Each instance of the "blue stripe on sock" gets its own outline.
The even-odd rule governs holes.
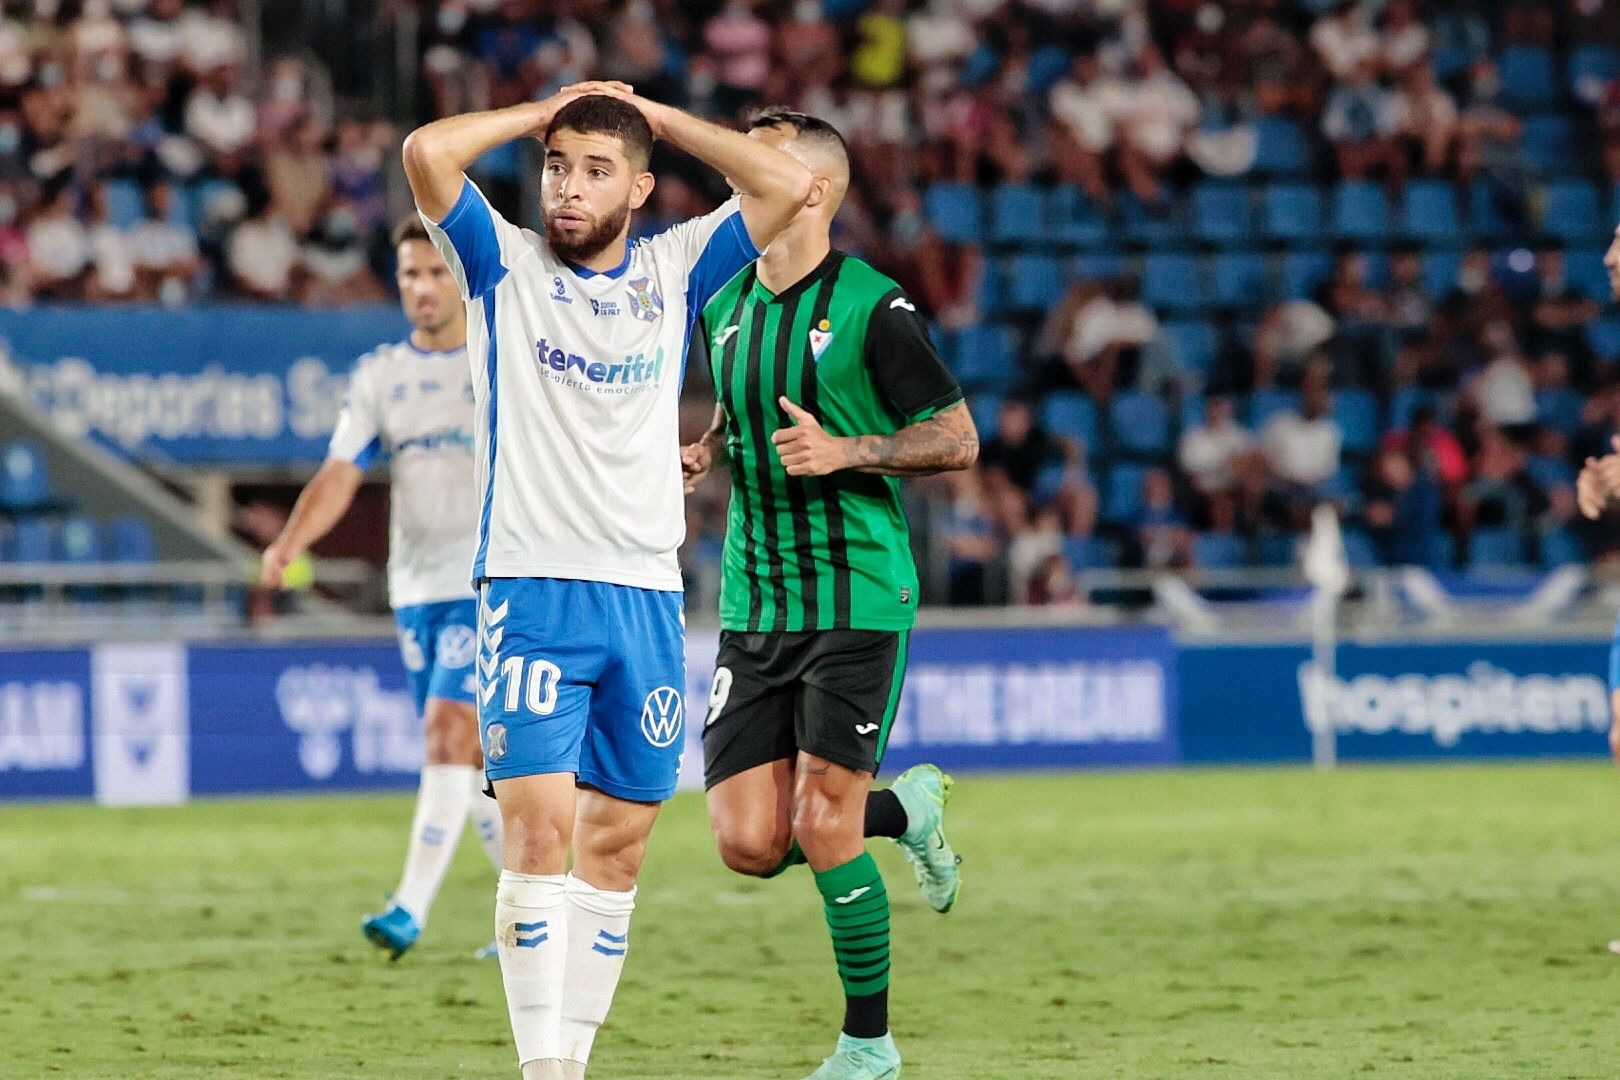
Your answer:
[[[617,944],[624,944],[627,939],[627,934],[623,935],[615,935],[610,933],[604,929],[599,929],[599,936],[609,942]]]
[[[593,944],[592,949],[596,952],[609,957],[622,956],[626,953],[626,948],[610,948],[598,942]]]
[[[535,931],[545,929],[548,925],[546,920],[541,920],[531,923],[518,923],[514,925],[514,929],[520,933],[530,933]]]
[[[548,934],[545,932],[541,932],[531,938],[514,938],[514,944],[520,948],[533,948],[548,940]]]

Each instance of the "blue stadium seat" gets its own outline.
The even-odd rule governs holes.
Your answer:
[[[1550,182],[1546,185],[1542,226],[1544,230],[1567,242],[1586,240],[1606,232],[1606,219],[1600,207],[1600,197],[1596,185],[1586,179],[1564,179]]]
[[[1156,395],[1138,392],[1127,392],[1114,397],[1110,407],[1111,428],[1114,446],[1127,453],[1146,457],[1161,458],[1169,453],[1171,419],[1169,409]]]
[[[1252,232],[1251,213],[1248,193],[1241,184],[1227,181],[1207,181],[1197,184],[1192,191],[1191,198],[1193,235],[1200,240],[1217,245],[1230,246],[1248,241]]]
[[[1444,81],[1465,71],[1477,59],[1473,49],[1465,45],[1452,45],[1436,48],[1433,59],[1433,66],[1437,80]]]
[[[59,550],[61,562],[78,564],[99,562],[102,557],[102,537],[99,525],[92,519],[78,514],[65,519],[61,524],[59,535]]]
[[[1588,44],[1576,48],[1569,56],[1567,70],[1567,83],[1571,96],[1579,98],[1588,93],[1593,84],[1600,85],[1620,77],[1620,52],[1611,46],[1596,44]]]
[[[1607,270],[1603,263],[1605,252],[1600,248],[1578,248],[1566,251],[1566,276],[1569,285],[1582,296],[1602,304],[1610,303],[1612,296]]]
[[[1584,399],[1580,393],[1568,388],[1540,390],[1536,392],[1537,420],[1542,424],[1566,435],[1572,435],[1582,427]]]
[[[1142,507],[1142,487],[1144,478],[1151,467],[1139,464],[1119,463],[1113,466],[1108,475],[1102,515],[1111,522],[1128,522],[1138,515]]]
[[[1078,571],[1090,569],[1108,569],[1117,565],[1118,557],[1116,545],[1108,539],[1099,537],[1067,537],[1063,542],[1063,549],[1065,557],[1072,569]]]
[[[1508,528],[1481,528],[1475,530],[1469,538],[1468,551],[1468,564],[1470,568],[1516,566],[1525,563],[1525,536],[1520,530]]]
[[[1007,262],[1006,275],[1006,297],[1008,308],[1016,312],[1038,312],[1056,306],[1062,298],[1065,288],[1061,263],[1057,257],[1025,254],[1011,257]]]
[[[1429,297],[1438,300],[1448,296],[1454,288],[1462,257],[1461,252],[1445,249],[1431,249],[1421,256],[1420,275],[1423,288]]]
[[[1289,300],[1310,299],[1331,276],[1333,265],[1332,256],[1323,250],[1291,251],[1283,258],[1281,275],[1283,296]]]
[[[981,262],[982,268],[976,296],[978,307],[983,318],[994,318],[1007,313],[1006,288],[1002,266],[998,261],[991,259]]]
[[[981,440],[986,441],[996,434],[999,424],[999,411],[1002,404],[1002,396],[992,392],[979,391],[968,394],[968,406]]]
[[[104,182],[109,214],[112,224],[121,228],[129,228],[145,216],[145,197],[140,185],[133,180],[123,179],[111,179]]]
[[[1411,387],[1405,387],[1395,391],[1390,402],[1389,430],[1402,431],[1409,429],[1413,414],[1421,407],[1432,407],[1436,404],[1434,392]]]
[[[1508,233],[1510,226],[1504,215],[1495,189],[1485,180],[1475,180],[1469,191],[1469,225],[1476,238],[1484,240],[1498,240]]]
[[[1179,208],[1173,204],[1158,210],[1150,209],[1128,191],[1116,197],[1115,203],[1124,239],[1131,243],[1152,248],[1169,247],[1184,242],[1186,229]]]
[[[1099,446],[1097,409],[1095,403],[1081,392],[1062,391],[1049,394],[1041,401],[1040,412],[1041,426],[1053,435],[1077,439],[1090,449]]]
[[[1069,49],[1057,44],[1047,44],[1039,47],[1030,55],[1027,65],[1025,79],[1027,93],[1044,99],[1052,87],[1066,75],[1072,63],[1072,55]]]
[[[1429,536],[1426,546],[1424,565],[1433,570],[1448,570],[1454,566],[1456,559],[1453,538],[1447,533],[1436,533]]]
[[[1345,389],[1335,393],[1333,399],[1333,415],[1341,429],[1344,449],[1349,452],[1363,454],[1371,452],[1376,446],[1380,435],[1378,402],[1376,396],[1370,391],[1358,389]]]
[[[1334,236],[1366,243],[1381,243],[1388,237],[1390,213],[1389,201],[1385,189],[1379,184],[1363,180],[1347,180],[1339,183],[1333,192],[1331,217]]]
[[[1501,101],[1510,108],[1524,110],[1544,107],[1554,104],[1558,98],[1558,84],[1553,57],[1547,50],[1528,46],[1511,46],[1502,50],[1497,64],[1501,81]]]
[[[1403,235],[1427,242],[1456,243],[1463,231],[1455,189],[1449,182],[1434,180],[1414,180],[1407,185],[1401,204],[1399,228]]]
[[[0,508],[13,509],[28,509],[41,506],[50,500],[51,486],[44,458],[38,447],[31,442],[15,440],[0,447]]]
[[[1539,562],[1542,569],[1551,570],[1564,566],[1581,564],[1587,562],[1587,555],[1579,536],[1573,531],[1566,529],[1557,529],[1541,536],[1539,547]]]
[[[1156,309],[1179,313],[1197,312],[1205,306],[1206,299],[1203,279],[1196,261],[1193,256],[1183,254],[1151,253],[1143,260],[1142,300]]]
[[[948,363],[962,385],[969,388],[1008,388],[1013,381],[1015,373],[1007,328],[993,324],[981,324],[958,330],[947,339],[945,354]]]
[[[1357,529],[1345,529],[1341,535],[1345,550],[1346,559],[1352,569],[1370,569],[1379,566],[1379,561],[1375,546],[1367,533]]]
[[[1266,188],[1262,200],[1262,230],[1265,238],[1292,243],[1312,243],[1320,238],[1322,231],[1322,197],[1319,189],[1315,184],[1291,182],[1273,184]]]
[[[1294,535],[1270,531],[1263,531],[1257,536],[1255,545],[1256,557],[1255,561],[1262,567],[1279,568],[1291,566],[1294,560],[1297,539]]]
[[[924,209],[935,230],[946,240],[957,243],[978,243],[982,240],[984,228],[982,203],[978,189],[972,185],[950,182],[933,184],[926,192],[924,198]]]
[[[1228,569],[1244,566],[1247,562],[1247,545],[1241,537],[1231,533],[1199,533],[1194,540],[1194,561],[1197,566],[1210,569]]]
[[[1266,261],[1261,255],[1251,252],[1222,252],[1214,256],[1212,263],[1213,301],[1217,307],[1255,310],[1263,306],[1268,298]]]
[[[1056,189],[1051,195],[1049,209],[1052,231],[1057,242],[1068,247],[1089,248],[1101,247],[1109,243],[1111,236],[1111,226],[1099,207],[1079,187],[1065,186]]]
[[[1184,395],[1180,404],[1178,420],[1180,428],[1183,432],[1201,425],[1206,417],[1206,398],[1203,394],[1195,394]]]
[[[55,546],[52,525],[47,519],[27,519],[17,523],[14,529],[11,548],[12,560],[19,563],[46,563],[55,561]]]
[[[156,542],[150,527],[144,519],[133,516],[120,516],[109,521],[106,530],[106,556],[109,561],[127,563],[149,563],[156,560]]]
[[[1311,165],[1310,143],[1298,123],[1290,119],[1278,117],[1263,117],[1254,122],[1257,141],[1254,170],[1264,176],[1299,176],[1309,172]]]
[[[1250,396],[1248,414],[1250,427],[1257,432],[1261,431],[1273,416],[1281,412],[1298,409],[1300,404],[1299,394],[1293,391],[1269,389],[1255,390]]]
[[[989,238],[993,244],[1012,247],[1019,246],[1031,247],[1046,244],[1051,240],[1048,218],[1048,193],[1035,185],[1006,183],[998,186],[990,193],[990,215]]]
[[[1576,147],[1574,126],[1568,118],[1555,114],[1542,114],[1529,117],[1523,122],[1523,144],[1526,156],[1534,170],[1544,176],[1556,176],[1571,172],[1576,167]]]
[[[1120,277],[1127,270],[1127,260],[1122,256],[1110,253],[1097,252],[1077,255],[1068,264],[1069,277],[1079,281],[1107,281]]]
[[[1215,329],[1208,320],[1170,320],[1163,324],[1163,331],[1177,366],[1184,370],[1195,371],[1207,376],[1213,365],[1217,353],[1218,343]],[[1202,401],[1196,396],[1189,400]]]
[[[1586,328],[1586,340],[1594,352],[1606,360],[1620,359],[1620,318],[1610,316],[1597,319],[1589,323]]]

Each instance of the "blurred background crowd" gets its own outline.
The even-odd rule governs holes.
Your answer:
[[[1078,603],[1077,575],[1104,567],[1219,568],[1290,565],[1312,505],[1327,499],[1342,507],[1353,562],[1479,571],[1556,565],[1606,554],[1611,538],[1576,520],[1573,471],[1620,429],[1620,331],[1602,258],[1620,208],[1620,6],[1610,0],[1473,3],[1406,0],[778,0],[384,0],[376,5],[177,0],[40,0],[0,3],[0,303],[247,301],[326,306],[386,303],[392,288],[386,224],[408,206],[396,163],[402,133],[430,117],[536,99],[583,78],[612,78],[726,123],[763,104],[788,103],[831,120],[851,141],[856,177],[836,239],[898,279],[932,315],[943,354],[966,386],[984,441],[979,468],[917,486],[919,544],[953,603]],[[646,233],[715,205],[724,183],[677,156],[658,156],[655,198],[635,226]],[[476,177],[502,212],[532,226],[537,218],[534,147],[510,146],[483,159]],[[701,576],[716,558],[726,489],[720,482],[693,498],[687,563]]]

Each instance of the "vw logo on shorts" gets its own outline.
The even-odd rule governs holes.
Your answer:
[[[439,666],[454,669],[468,667],[473,663],[477,647],[476,636],[473,629],[467,625],[449,624],[441,629],[437,639],[436,649]]]
[[[486,738],[487,744],[485,755],[489,761],[497,761],[504,757],[507,751],[507,729],[501,723],[493,723],[488,726]]]
[[[676,741],[682,733],[683,705],[680,693],[672,687],[664,686],[656,689],[649,694],[644,704],[640,724],[642,733],[649,743],[656,747],[667,747]]]

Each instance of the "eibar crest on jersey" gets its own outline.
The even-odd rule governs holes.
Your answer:
[[[812,328],[808,333],[813,361],[819,361],[823,353],[834,337],[829,320],[823,318],[817,326]]]
[[[662,314],[664,306],[663,300],[658,288],[649,278],[644,277],[627,282],[632,304],[632,312],[637,318],[650,322],[654,321]]]

